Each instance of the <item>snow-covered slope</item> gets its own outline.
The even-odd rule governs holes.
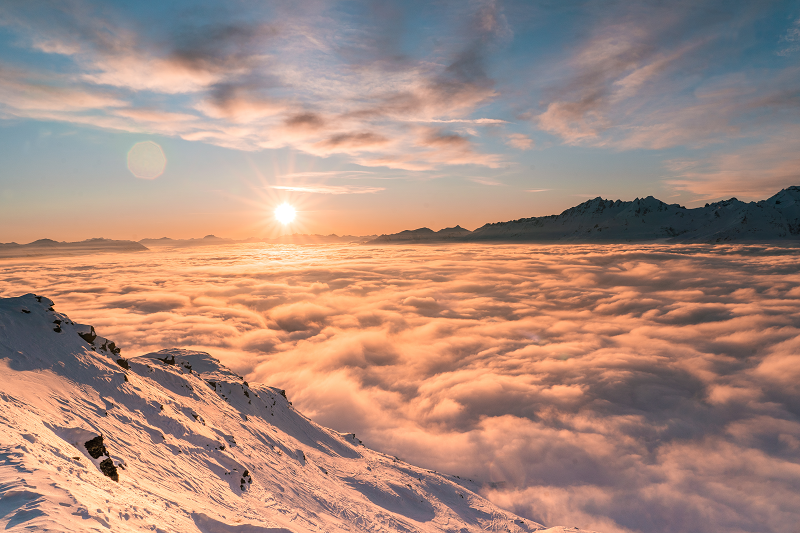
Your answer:
[[[206,353],[172,349],[125,359],[115,344],[97,335],[91,326],[76,324],[54,310],[49,299],[30,294],[0,301],[0,526],[10,531],[132,531],[226,533],[304,532],[309,531],[462,532],[490,530],[518,533],[543,527],[500,509],[476,494],[479,484],[419,468],[365,447],[353,434],[341,434],[316,424],[295,410],[282,390],[245,381]]]

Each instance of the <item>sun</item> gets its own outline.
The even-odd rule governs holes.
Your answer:
[[[275,214],[275,218],[280,222],[285,225],[289,224],[295,219],[296,215],[296,211],[294,207],[286,203],[277,206],[274,212]]]

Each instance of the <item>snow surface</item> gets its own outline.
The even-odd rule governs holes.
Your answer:
[[[416,467],[366,447],[352,434],[341,434],[316,424],[295,410],[282,390],[245,381],[207,353],[170,349],[125,359],[114,343],[97,335],[91,326],[77,324],[54,310],[49,299],[31,294],[0,301],[0,525],[8,531],[125,531],[240,533],[344,531],[407,532],[536,531],[544,527],[500,509],[478,495],[478,483]],[[545,531],[562,532],[572,528],[553,527]]]

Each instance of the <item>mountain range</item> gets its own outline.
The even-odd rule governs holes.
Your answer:
[[[631,201],[608,200],[598,197],[566,210],[557,215],[527,218],[487,224],[471,232],[459,226],[438,231],[422,228],[378,237],[369,244],[392,244],[438,242],[473,242],[612,243],[639,242],[716,243],[781,241],[790,243],[800,241],[800,187],[794,186],[782,190],[768,199],[755,202],[743,202],[735,198],[707,204],[703,207],[688,209],[677,204],[667,204],[651,196]]]
[[[7,243],[0,243],[0,257],[28,257],[52,255],[80,255],[101,252],[125,252],[144,251],[148,249],[143,245],[134,241],[122,240],[114,240],[99,238],[95,238],[77,242],[62,242],[49,239],[42,239],[25,244],[19,244],[15,242]]]
[[[207,353],[171,348],[130,357],[91,326],[76,323],[54,309],[51,299],[28,294],[0,300],[0,489],[0,527],[7,531],[205,533],[379,532],[390,533],[435,532],[463,533],[489,531],[521,533],[544,529],[542,525],[501,509],[480,496],[481,483],[415,466],[366,446],[353,433],[341,433],[318,425],[295,409],[284,390],[246,381]],[[554,526],[552,533],[573,530]]]

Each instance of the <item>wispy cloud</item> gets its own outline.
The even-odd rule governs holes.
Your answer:
[[[739,147],[732,151],[720,151],[701,159],[676,159],[665,162],[672,175],[665,182],[676,189],[690,192],[697,196],[697,202],[737,196],[741,199],[762,199],[785,187],[800,184],[800,152],[798,152],[796,139],[800,136],[800,127],[785,128],[763,142],[747,146]]]
[[[800,86],[795,65],[777,65],[773,68],[756,68],[744,64],[736,69],[720,68],[706,60],[710,54],[727,54],[731,52],[727,36],[731,28],[746,28],[764,14],[748,3],[708,1],[701,8],[686,2],[675,3],[669,8],[629,9],[628,3],[620,3],[601,14],[585,40],[578,41],[569,55],[552,68],[550,87],[546,91],[538,112],[532,112],[535,125],[571,145],[603,146],[618,149],[663,149],[676,146],[698,147],[744,136],[759,137],[778,123],[796,123],[796,114],[775,115],[770,95],[796,94]],[[793,31],[789,30],[784,39],[793,39]],[[736,46],[752,46],[751,42],[743,41]],[[688,71],[695,72],[694,78],[685,76]]]
[[[504,142],[508,145],[521,150],[528,150],[534,147],[534,142],[531,138],[526,135],[518,133],[514,133],[506,136],[506,141]]]
[[[7,114],[22,117],[88,123],[76,110],[93,113],[98,127],[176,135],[186,139],[246,150],[290,146],[321,157],[342,153],[368,165],[410,169],[429,168],[452,164],[493,165],[496,157],[421,149],[408,123],[455,123],[494,128],[508,123],[500,118],[472,118],[473,114],[498,95],[485,68],[485,50],[508,37],[510,30],[499,4],[489,1],[442,7],[441,18],[462,22],[437,34],[436,55],[403,56],[396,24],[399,16],[394,9],[374,9],[360,21],[347,18],[335,6],[322,3],[302,12],[279,4],[270,13],[254,5],[235,11],[205,6],[189,13],[170,7],[159,18],[149,18],[146,28],[136,22],[137,13],[116,6],[94,9],[92,1],[67,3],[52,7],[57,16],[44,17],[32,6],[17,3],[2,6],[2,22],[7,30],[18,33],[20,47],[49,56],[58,56],[63,66],[57,87],[50,81],[32,81],[36,68],[46,69],[44,61],[20,64],[16,70],[4,68],[0,97]],[[358,24],[357,32],[339,32],[337,27]]]
[[[782,48],[778,51],[778,55],[783,56],[788,56],[797,52],[800,51],[800,19],[798,19],[794,22],[793,26],[788,29],[785,34],[781,36],[780,41]]]
[[[505,184],[495,179],[486,177],[472,177],[467,179],[473,182],[484,185],[493,186],[500,186]]]
[[[371,194],[385,190],[385,187],[353,186],[344,186],[321,184],[315,185],[308,184],[301,186],[293,186],[273,185],[269,187],[273,189],[300,192],[337,195],[344,194]]]
[[[417,122],[438,123],[454,123],[477,124],[508,124],[509,122],[504,120],[496,119],[481,118],[477,119],[452,119],[448,120],[432,119],[420,119],[416,120]]]

